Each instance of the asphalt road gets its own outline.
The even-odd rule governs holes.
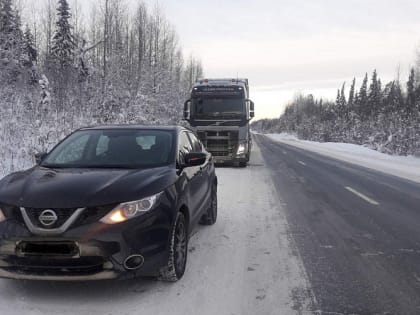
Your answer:
[[[412,182],[333,159],[271,140],[264,136],[258,134],[254,139],[261,152],[266,168],[270,172],[272,181],[277,192],[284,205],[289,226],[289,232],[302,260],[316,300],[313,310],[320,314],[420,314],[420,184]]]

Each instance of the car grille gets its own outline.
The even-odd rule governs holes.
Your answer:
[[[57,215],[58,219],[55,224],[51,225],[52,226],[45,227],[38,219],[42,212],[46,210],[46,209],[29,208],[25,208],[26,212],[30,219],[33,225],[40,228],[47,228],[51,229],[56,228],[62,226],[77,209],[78,208],[69,208],[65,209],[55,208],[51,208]]]
[[[50,226],[46,227],[39,221],[39,217],[46,208],[24,208],[33,225],[39,228],[48,229],[53,229],[61,227],[74,213],[78,208],[47,208],[54,211],[57,215],[58,219],[56,223]],[[114,208],[116,204],[111,205],[94,207],[89,207],[84,210],[78,218],[73,224],[73,226],[78,226],[92,223],[97,222]],[[22,216],[18,208],[13,210],[13,214],[14,218],[20,222],[24,223]]]

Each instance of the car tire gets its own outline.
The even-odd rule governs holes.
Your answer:
[[[211,196],[211,203],[210,207],[205,214],[201,217],[200,222],[200,224],[205,225],[212,225],[216,223],[217,217],[218,208],[217,191],[217,186],[218,185],[214,184],[212,189]]]
[[[239,162],[239,167],[243,168],[247,167],[247,162]]]
[[[183,213],[179,212],[176,219],[174,226],[172,230],[169,249],[169,257],[167,265],[162,268],[158,277],[159,280],[171,282],[175,282],[181,279],[185,272],[187,260],[188,248],[188,228],[185,216]]]

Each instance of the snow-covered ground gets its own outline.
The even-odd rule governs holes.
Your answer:
[[[345,143],[323,143],[301,140],[300,140],[294,135],[282,133],[284,134],[267,134],[268,137],[274,140],[297,147],[351,163],[356,164],[379,171],[411,180],[416,182],[420,182],[420,158],[409,156],[410,157],[394,156],[379,152],[360,145],[349,144]]]
[[[285,214],[285,205],[274,189],[270,175],[263,165],[263,160],[256,144],[249,168],[217,168],[219,182],[219,216],[216,225],[208,227],[198,227],[191,239],[187,270],[183,280],[173,284],[141,279],[85,283],[23,282],[8,280],[0,280],[0,314],[36,314],[42,315],[57,314],[120,315],[154,314],[251,315],[259,314],[272,315],[302,314],[311,309],[312,301],[309,282],[300,258],[291,241]]]

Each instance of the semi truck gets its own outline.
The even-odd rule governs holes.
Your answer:
[[[245,168],[250,159],[252,140],[250,132],[250,122],[254,116],[254,104],[249,98],[249,86],[248,79],[238,79],[204,79],[196,82],[192,88],[190,99],[185,102],[184,107],[184,119],[187,120],[191,127],[196,133],[208,151],[212,154],[216,164],[234,164]]]

